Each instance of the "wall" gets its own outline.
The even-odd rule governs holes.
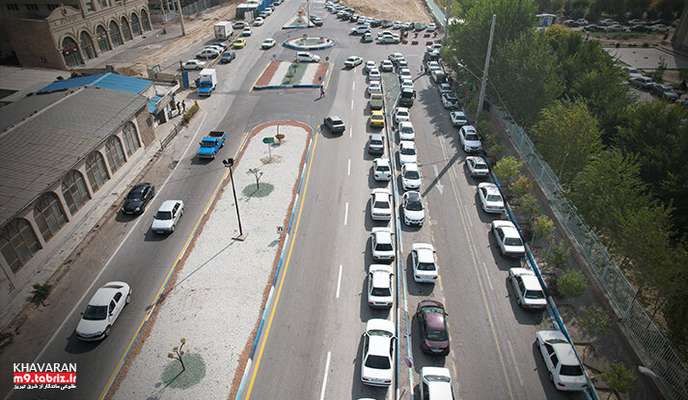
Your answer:
[[[21,65],[46,68],[65,69],[64,61],[57,49],[47,21],[43,20],[15,19],[3,19],[0,23],[4,25],[6,31],[9,35],[9,40],[14,50]]]

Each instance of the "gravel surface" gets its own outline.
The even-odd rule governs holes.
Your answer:
[[[128,371],[113,399],[121,400],[138,399],[227,399],[239,358],[260,315],[264,289],[269,283],[279,239],[276,227],[283,224],[297,179],[300,163],[307,141],[307,134],[303,128],[281,125],[280,130],[286,137],[282,145],[271,148],[272,159],[268,164],[268,148],[262,142],[263,137],[275,135],[277,129],[271,126],[256,134],[248,143],[244,154],[234,170],[234,176],[242,222],[247,238],[242,242],[232,240],[238,229],[231,187],[226,187],[176,278],[176,285],[160,307],[154,326]],[[180,370],[179,362],[168,358],[168,353],[180,343],[180,338],[186,338],[185,355],[186,370],[175,377]],[[251,168],[259,168],[263,172],[259,190],[255,189],[255,176],[247,171]]]
[[[428,23],[432,22],[423,0],[342,0],[343,3],[355,9],[363,15],[370,17],[392,20],[396,20],[414,22],[423,22]]]

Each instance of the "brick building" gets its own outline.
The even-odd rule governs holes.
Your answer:
[[[67,69],[81,65],[86,61],[100,56],[151,29],[148,0],[0,0],[0,58],[15,56],[22,66]]]

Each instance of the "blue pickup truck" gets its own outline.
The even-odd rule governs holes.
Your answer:
[[[225,140],[225,133],[222,131],[212,131],[200,141],[200,146],[197,152],[197,156],[200,158],[207,158],[214,159],[220,149],[224,146]]]

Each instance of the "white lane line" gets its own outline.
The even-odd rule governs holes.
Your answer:
[[[349,132],[350,130],[349,134],[349,137],[352,137],[352,134],[353,128],[350,126]]]
[[[352,92],[356,91],[355,90],[355,81],[356,80],[352,81]]]
[[[347,202],[346,201],[345,208],[344,225],[346,226],[348,221],[348,217],[349,203]]]
[[[352,97],[351,104],[351,109],[353,112],[354,108],[354,100]]]
[[[507,338],[507,343],[510,354],[515,367],[516,372],[519,382],[522,387],[524,386],[524,382],[519,369],[518,366],[513,348],[511,342]]]
[[[338,279],[336,293],[336,298],[338,299],[340,295],[340,291],[342,275],[342,270],[343,268],[341,264],[339,266]]]
[[[87,295],[91,292],[96,282],[98,281],[109,265],[127,241],[129,237],[136,229],[143,218],[138,218],[130,230],[121,241],[115,250],[108,259],[90,285],[75,304],[66,317],[58,327],[40,352],[35,358],[33,362],[36,363],[43,355],[48,348],[83,301]],[[188,151],[195,143],[195,138],[203,125],[208,114],[205,113],[199,125],[181,156],[180,160],[185,159]],[[171,178],[178,167],[184,163],[178,162],[163,183],[158,188],[157,192],[161,194],[164,188]],[[8,395],[14,393],[11,390]]]
[[[350,176],[351,166],[351,159],[348,159],[347,171],[347,175]]]
[[[436,180],[435,186],[441,195],[443,194],[443,191],[444,187],[441,183],[439,173],[438,168],[436,164],[433,164],[433,169],[435,174]]]
[[[494,291],[494,288],[492,284],[491,279],[489,275],[489,271],[488,270],[485,262],[482,262],[483,269],[485,273],[486,279],[491,290]]]
[[[329,372],[329,368],[331,356],[331,352],[328,351],[326,360],[325,371],[321,390],[320,399],[320,400],[324,400],[325,398],[325,393],[328,376]]]

